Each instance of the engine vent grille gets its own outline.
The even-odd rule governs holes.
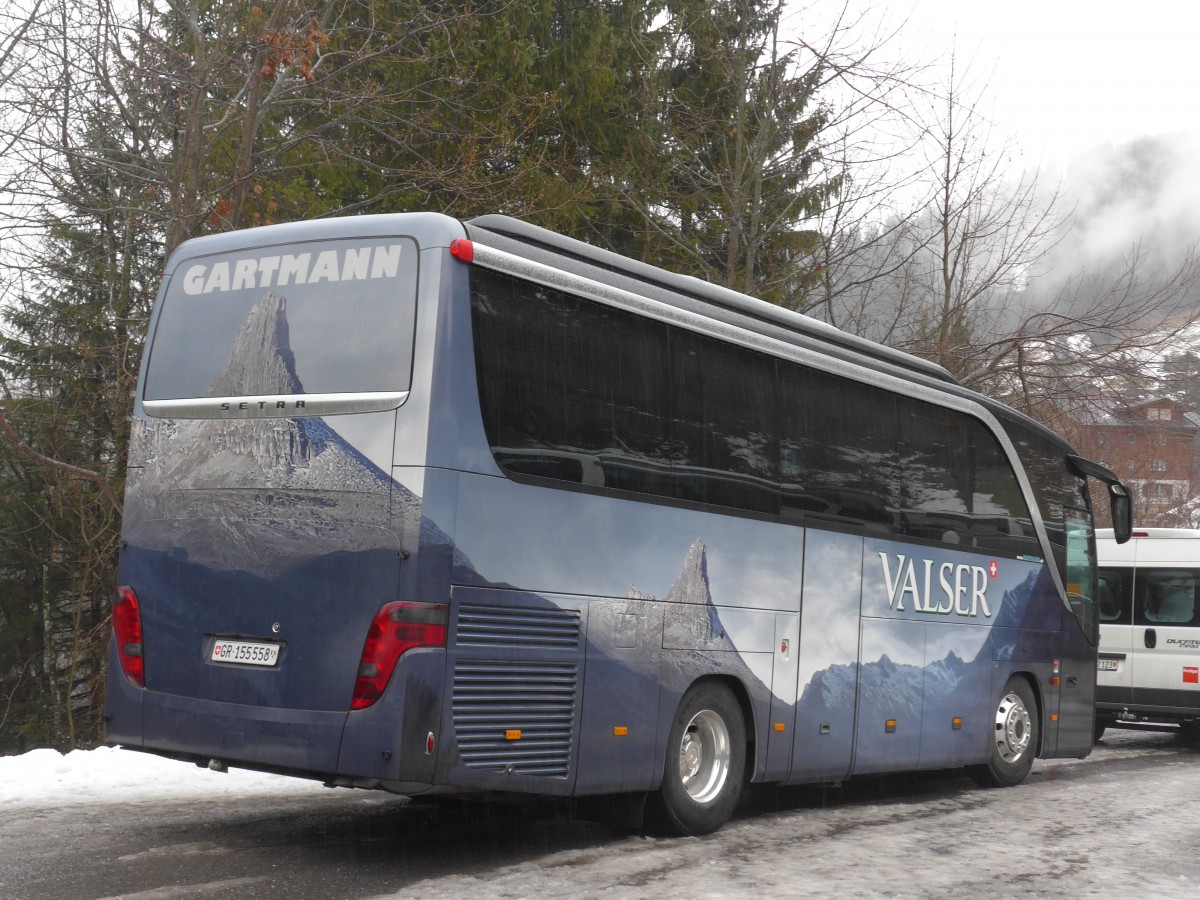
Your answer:
[[[578,666],[573,663],[510,661],[460,660],[455,667],[452,703],[452,712],[458,749],[464,764],[471,768],[537,776],[565,778],[569,771],[578,682]]]
[[[557,648],[573,648],[579,646],[581,617],[579,610],[550,608],[538,609],[464,604],[460,607],[457,623],[457,641],[459,645],[474,646],[509,646]]]

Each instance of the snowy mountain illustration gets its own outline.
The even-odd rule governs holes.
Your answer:
[[[720,610],[714,601],[710,585],[706,548],[702,539],[696,539],[686,552],[679,574],[671,584],[663,600],[665,604],[663,642],[666,647],[699,651],[737,651],[736,647],[728,635],[720,617]],[[631,584],[626,595],[627,600],[655,601],[657,597]]]
[[[285,298],[269,291],[248,313],[235,338],[231,353],[225,368],[209,386],[209,396],[243,396],[249,394],[280,394],[303,393],[303,387],[295,369],[295,359],[290,344]]]
[[[451,545],[450,539],[421,516],[420,498],[357,449],[321,417],[272,418],[158,419],[137,422],[130,452],[134,465],[127,489],[127,529],[153,519],[156,527],[138,536],[149,548],[187,547],[190,556],[260,569],[274,553],[276,568],[316,552],[340,547],[349,552],[396,544],[398,533],[415,534],[417,530],[433,544]],[[292,395],[304,393],[289,338],[286,297],[268,291],[247,314],[236,335],[226,365],[208,386],[209,397]]]
[[[1052,590],[1038,592],[1037,583],[1039,579],[1049,579],[1049,572],[1043,567],[1038,567],[1031,570],[1022,582],[1004,593],[996,610],[994,620],[994,627],[1008,629],[1037,628],[1054,627],[1054,623],[1045,623],[1037,620],[1041,612],[1029,599],[1038,596],[1053,596],[1056,592]]]
[[[385,499],[394,486],[389,475],[355,449],[321,418],[257,418],[251,419],[168,420],[142,431],[142,445],[134,449],[154,478],[171,484],[174,489],[270,487],[377,493]],[[209,396],[226,397],[303,394],[289,339],[285,298],[270,291],[248,313],[237,334],[226,365],[209,386]]]
[[[709,580],[706,549],[702,540],[697,539],[688,549],[678,577],[672,584],[665,598],[666,602],[677,603],[690,603],[711,605],[713,601]]]
[[[856,688],[859,692],[859,703],[867,720],[887,718],[901,718],[911,721],[920,720],[927,708],[954,704],[957,690],[964,679],[970,676],[970,665],[954,652],[950,652],[945,657],[922,666],[895,663],[886,653],[880,659],[857,666],[853,664],[835,665],[815,673],[803,690],[798,705],[798,714],[806,721],[820,721],[828,719],[831,712],[854,708]]]
[[[665,601],[669,604],[664,637],[669,646],[714,649],[736,649],[727,638],[711,593],[705,544],[698,538],[689,548],[678,576],[669,589]]]

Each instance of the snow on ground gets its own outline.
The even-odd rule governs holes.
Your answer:
[[[53,749],[33,750],[22,755],[0,757],[0,813],[33,806],[40,807],[99,802],[131,802],[168,796],[179,799],[290,793],[329,794],[319,782],[234,769],[223,774],[148,754],[111,747],[103,747],[90,751],[76,750],[64,755]]]
[[[595,898],[814,898],[847,897],[896,900],[952,900],[980,896],[1003,898],[1082,897],[1195,899],[1200,893],[1200,825],[1193,812],[1200,803],[1200,769],[1194,756],[1179,756],[1169,744],[1123,746],[1125,735],[1110,731],[1107,743],[1088,759],[1113,762],[1108,772],[1096,773],[1086,760],[1038,760],[1029,781],[1015,788],[985,790],[961,784],[945,791],[914,786],[911,793],[892,794],[882,803],[848,803],[736,819],[708,838],[659,839],[631,836],[595,848],[566,850],[480,874],[447,874],[384,896],[393,900],[446,900],[474,896],[584,900]]]
[[[964,779],[920,781],[874,798],[869,791],[827,804],[803,800],[781,804],[780,811],[737,817],[717,833],[704,838],[660,839],[617,833],[593,846],[556,848],[494,865],[449,865],[435,877],[418,878],[399,892],[367,891],[392,897],[432,899],[482,895],[497,898],[593,898],[858,897],[862,898],[1061,897],[1159,897],[1192,900],[1200,894],[1200,818],[1200,754],[1170,736],[1111,731],[1087,760],[1038,760],[1027,783],[1007,790],[977,790]],[[110,805],[229,796],[327,797],[333,794],[318,783],[235,770],[222,774],[132,751],[108,748],[65,755],[46,749],[0,760],[0,822],[13,813],[54,806],[50,823]],[[137,897],[178,896],[151,891]]]

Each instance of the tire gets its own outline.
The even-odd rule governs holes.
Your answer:
[[[1194,721],[1184,722],[1180,724],[1179,740],[1187,746],[1195,747],[1200,746],[1200,722]]]
[[[971,768],[969,773],[979,785],[986,787],[1008,787],[1023,783],[1030,771],[1037,753],[1039,733],[1039,710],[1032,690],[1025,678],[1014,676],[1008,680],[994,709],[992,720],[993,729],[988,762]]]
[[[1096,717],[1094,725],[1094,743],[1100,742],[1107,728],[1107,721]]]
[[[746,731],[740,707],[731,690],[720,682],[698,683],[686,693],[679,706],[669,733],[662,785],[649,810],[651,828],[675,835],[703,835],[715,831],[730,818],[742,793],[746,758]]]

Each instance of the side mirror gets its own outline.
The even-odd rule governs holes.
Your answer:
[[[1124,485],[1118,482],[1109,484],[1110,506],[1115,541],[1119,544],[1127,542],[1132,537],[1132,507],[1130,495]]]
[[[1127,542],[1132,537],[1132,508],[1131,497],[1128,490],[1111,470],[1102,465],[1074,455],[1067,455],[1067,462],[1077,475],[1094,478],[1107,484],[1110,500],[1110,508],[1115,541],[1119,544]]]

